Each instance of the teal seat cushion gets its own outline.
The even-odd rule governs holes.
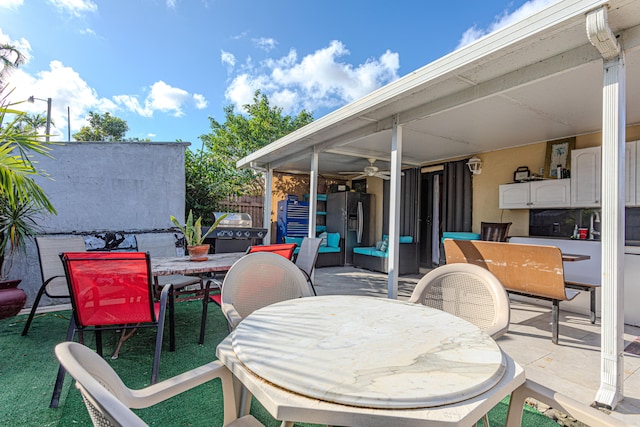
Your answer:
[[[456,240],[480,240],[482,236],[478,233],[464,232],[443,232],[442,242],[444,239],[449,238]]]
[[[399,243],[413,243],[413,236],[400,236],[399,239]],[[388,240],[388,235],[383,235],[383,241],[386,240]]]
[[[378,250],[374,247],[355,247],[353,250],[354,253],[356,253],[364,255],[373,256],[382,258],[386,258],[388,257],[388,253],[383,251]]]
[[[320,246],[318,253],[339,253],[340,251],[340,247],[326,246]]]
[[[303,239],[302,237],[297,237],[285,236],[285,243],[292,244],[290,243],[294,243],[297,245],[298,249],[302,243]]]

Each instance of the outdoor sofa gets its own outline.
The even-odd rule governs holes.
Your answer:
[[[385,273],[388,273],[388,236],[384,235],[382,241],[376,243],[376,246],[370,247],[355,247],[353,250],[353,266]],[[419,272],[419,266],[417,245],[412,236],[400,236],[399,241],[399,259],[398,274],[415,274]]]
[[[326,234],[326,245],[323,241],[319,249],[318,256],[315,267],[342,266],[343,264],[342,260],[344,259],[343,252],[343,240],[339,233],[329,233],[323,232],[318,237],[322,238]],[[302,243],[303,237],[295,237],[285,236],[285,243],[296,243],[297,246],[294,252],[294,258],[299,251],[299,248]]]

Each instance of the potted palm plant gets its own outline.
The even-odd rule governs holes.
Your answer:
[[[227,213],[217,218],[213,224],[206,233],[202,234],[202,217],[198,217],[194,222],[192,211],[190,209],[186,222],[184,226],[179,222],[175,216],[171,215],[170,218],[173,224],[178,227],[184,236],[191,261],[205,261],[208,259],[207,255],[209,251],[210,245],[204,243],[205,238],[212,232],[227,215]]]
[[[10,103],[7,99],[10,93],[0,97],[0,318],[9,317],[18,313],[26,301],[26,296],[22,290],[17,287],[21,280],[6,281],[11,264],[6,265],[5,260],[12,260],[11,255],[16,252],[25,252],[26,239],[36,234],[38,228],[35,220],[40,213],[57,213],[40,186],[34,181],[33,177],[42,174],[30,159],[29,154],[36,153],[48,155],[49,149],[48,135],[38,135],[37,127],[28,124],[28,114],[14,108],[22,102]],[[0,95],[6,90],[5,79],[10,72],[25,62],[26,58],[16,47],[5,43],[0,43]]]
[[[17,287],[21,280],[6,280],[11,266],[12,254],[24,254],[26,240],[38,233],[36,218],[43,213],[57,213],[40,186],[33,180],[33,176],[41,174],[31,161],[28,154],[32,152],[48,155],[49,147],[40,138],[35,129],[19,126],[25,113],[14,109],[14,105],[1,100],[0,105],[0,318],[10,317],[18,313],[23,307],[26,301],[26,293]],[[13,120],[7,120],[7,114],[13,116]]]

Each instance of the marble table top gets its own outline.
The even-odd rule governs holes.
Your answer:
[[[234,263],[246,254],[245,252],[235,252],[231,253],[209,254],[207,261],[190,261],[188,256],[180,257],[151,257],[151,268],[153,276],[161,276],[183,274],[194,274],[214,272],[228,271]]]
[[[478,396],[494,387],[503,377],[507,365],[505,357],[494,340],[471,323],[444,312],[416,304],[374,297],[354,296],[322,296],[285,301],[257,310],[241,322],[231,336],[232,348],[240,362],[255,375],[286,390],[324,401],[369,408],[425,408],[458,402]]]

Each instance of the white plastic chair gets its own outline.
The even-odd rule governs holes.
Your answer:
[[[522,413],[526,398],[532,398],[562,412],[591,427],[626,427],[631,425],[622,420],[615,418],[596,409],[579,402],[572,398],[557,392],[542,385],[530,380],[526,380],[524,384],[512,392],[510,399],[506,423],[506,427],[520,427],[522,422]]]
[[[215,361],[143,389],[137,390],[129,389],[107,362],[90,349],[76,342],[63,342],[56,346],[55,353],[61,364],[76,381],[76,386],[80,391],[88,411],[95,426],[116,426],[139,427],[148,425],[129,408],[147,408],[216,378],[221,378],[224,401],[224,425],[230,427],[258,427],[263,425],[250,415],[237,419],[232,374],[221,362]]]
[[[313,296],[314,294],[311,287],[302,271],[292,262],[281,256],[270,252],[256,252],[243,257],[235,263],[227,273],[224,279],[221,292],[221,308],[228,322],[230,330],[234,329],[243,319],[257,309],[278,302],[290,299]]]
[[[510,305],[507,293],[499,280],[489,271],[481,267],[471,264],[456,263],[438,267],[427,274],[418,282],[409,301],[442,310],[462,318],[474,324],[496,339],[508,331],[510,316]]]
[[[86,245],[83,237],[78,236],[60,238],[50,237],[36,237],[35,239],[38,252],[42,283],[33,304],[29,316],[22,332],[23,337],[27,334],[43,294],[48,296],[49,298],[66,299],[70,298],[68,286],[63,265],[60,259],[59,254],[63,252],[81,252],[86,251]]]

